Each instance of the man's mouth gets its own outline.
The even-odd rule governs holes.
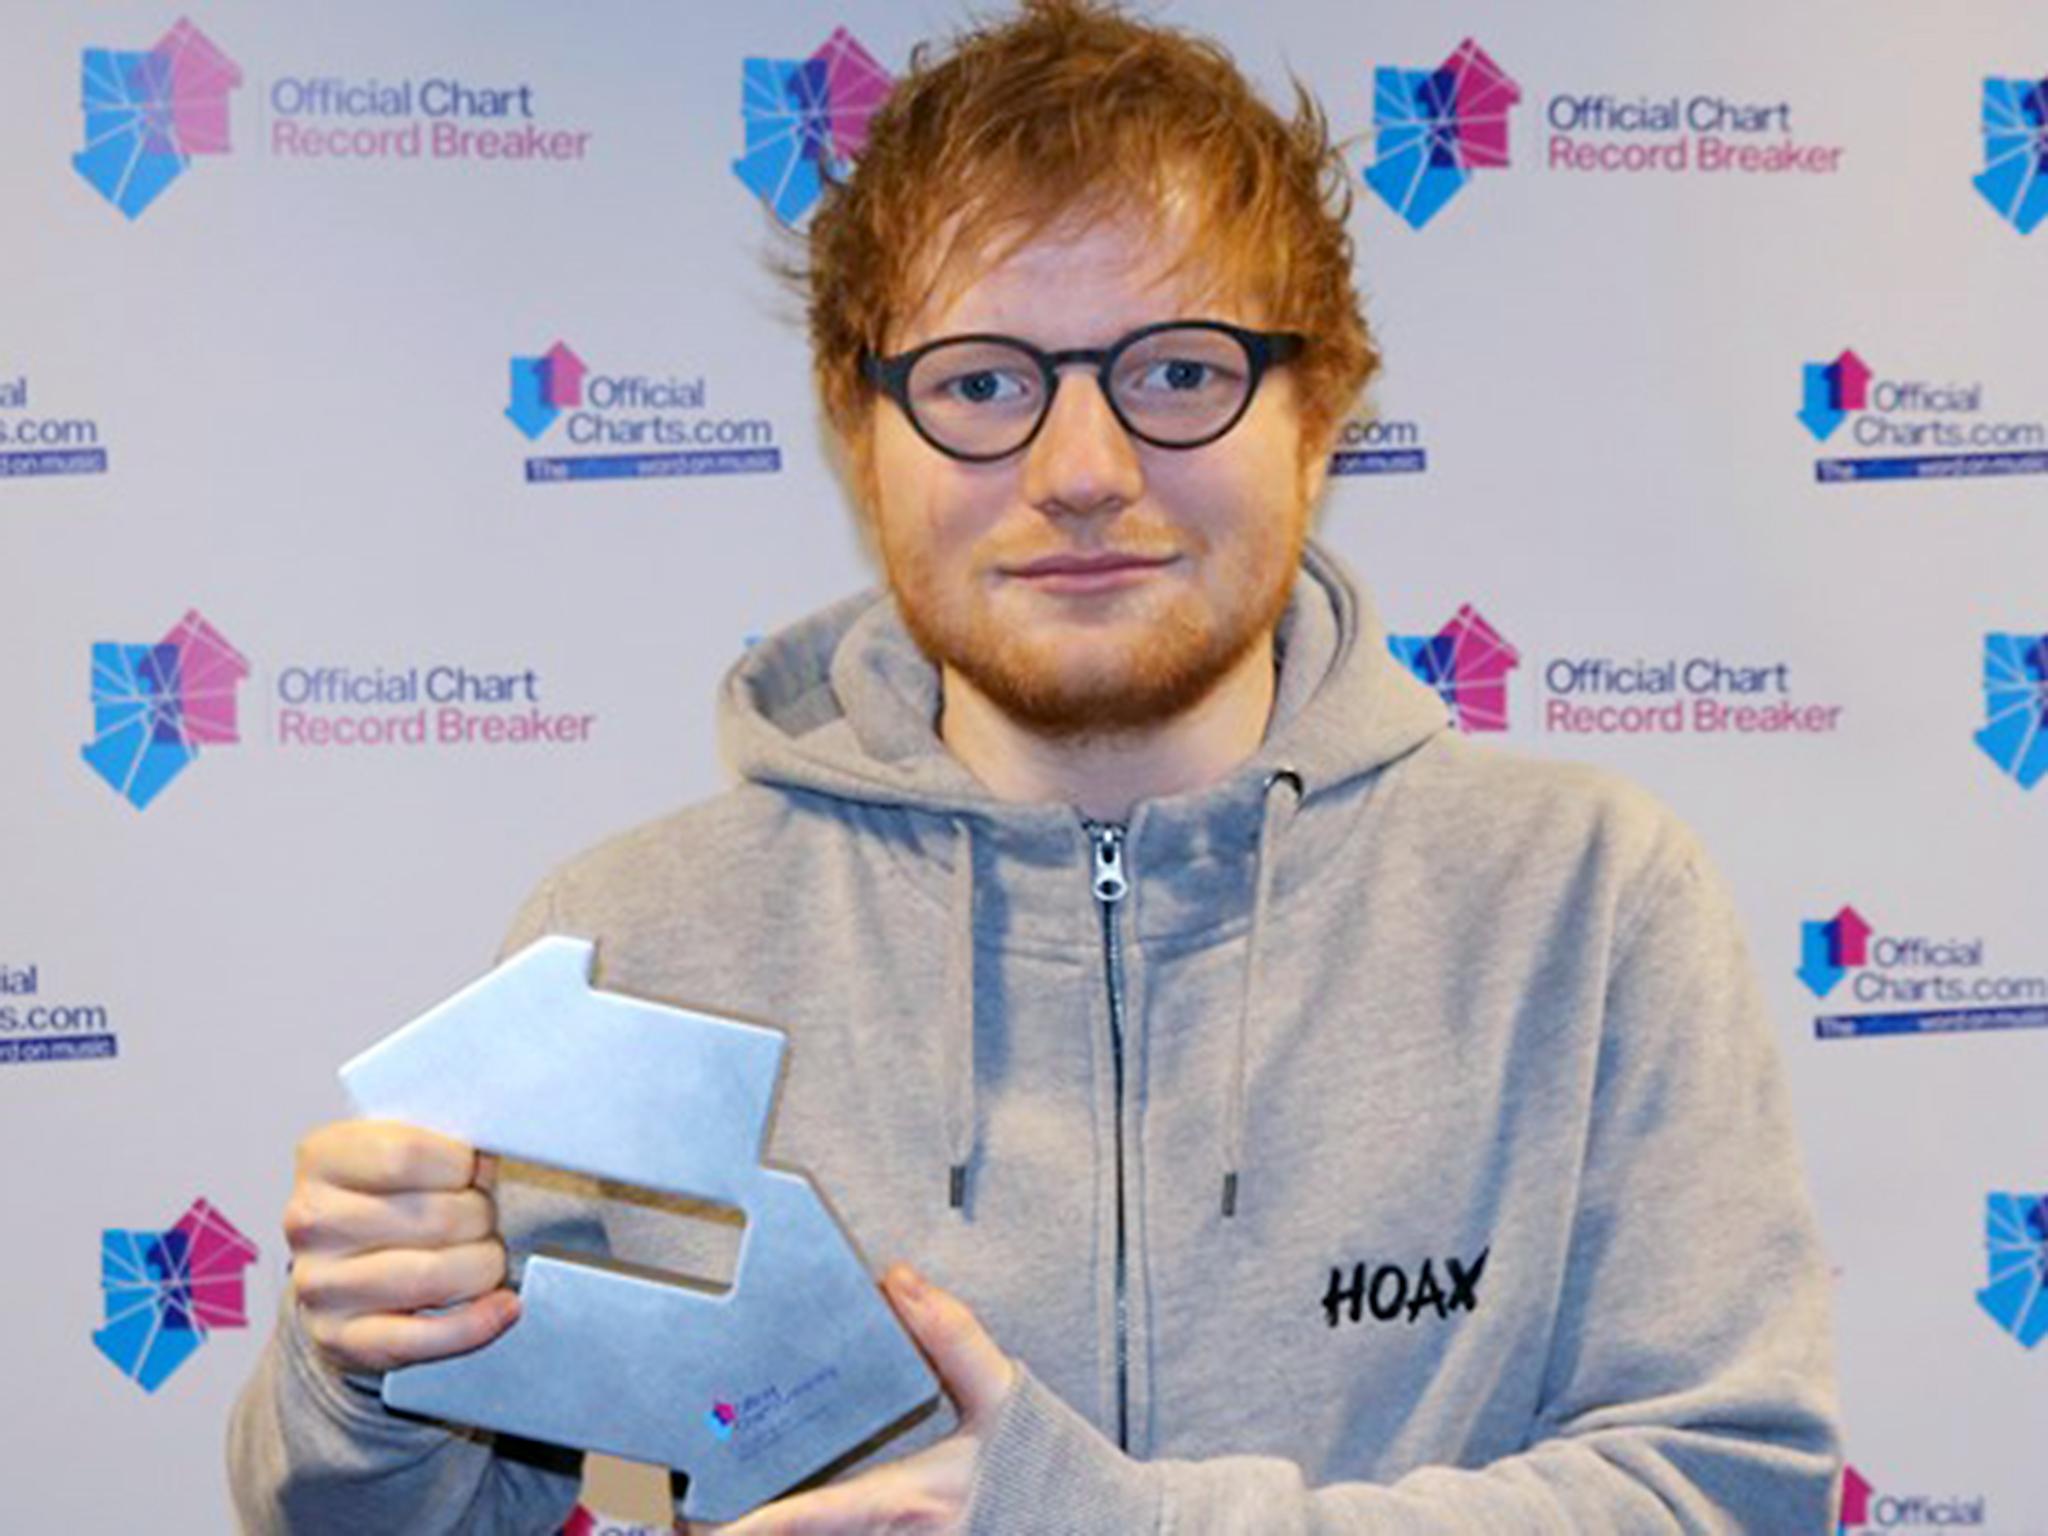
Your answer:
[[[1137,584],[1176,562],[1177,556],[1112,551],[1108,552],[1071,552],[1046,556],[1018,565],[1004,567],[1006,575],[1029,584],[1035,590],[1063,593],[1088,593],[1110,591]]]

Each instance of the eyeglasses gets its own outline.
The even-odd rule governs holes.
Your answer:
[[[1265,372],[1299,355],[1307,341],[1300,333],[1255,331],[1212,320],[1173,320],[1139,328],[1105,348],[1046,351],[1018,338],[981,333],[942,338],[887,358],[863,356],[862,369],[869,381],[896,403],[922,438],[945,455],[968,462],[989,462],[1015,454],[1034,440],[1049,414],[1062,366],[1090,366],[1117,420],[1134,438],[1164,449],[1193,449],[1214,441],[1233,428],[1246,412]]]

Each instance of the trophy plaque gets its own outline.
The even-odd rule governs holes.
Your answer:
[[[786,1040],[779,1031],[592,988],[592,942],[554,934],[540,938],[483,977],[346,1063],[340,1077],[362,1115],[411,1123],[506,1157],[736,1209],[746,1218],[730,1289],[718,1295],[683,1278],[585,1256],[538,1250],[524,1257],[520,1319],[496,1340],[468,1354],[396,1369],[383,1378],[382,1397],[392,1408],[679,1470],[688,1476],[684,1515],[724,1523],[806,1480],[935,1400],[939,1386],[816,1189],[802,1174],[759,1161]]]

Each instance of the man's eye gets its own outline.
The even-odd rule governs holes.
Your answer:
[[[992,369],[980,369],[959,374],[943,381],[938,390],[942,396],[958,403],[972,405],[1011,403],[1026,397],[1030,391],[1030,383],[1018,374]]]
[[[1160,363],[1152,371],[1158,383],[1171,390],[1190,390],[1199,388],[1209,380],[1211,370],[1204,364],[1188,359],[1173,359]]]
[[[1149,362],[1135,375],[1135,387],[1141,391],[1157,393],[1188,393],[1217,390],[1231,382],[1229,371],[1215,363],[1192,358],[1161,358]]]

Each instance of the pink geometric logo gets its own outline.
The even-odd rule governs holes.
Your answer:
[[[1520,664],[1519,652],[1469,603],[1462,606],[1448,623],[1433,635],[1389,636],[1389,650],[1423,682],[1436,690],[1450,710],[1457,728],[1469,732],[1496,732],[1508,729],[1508,675]]]

